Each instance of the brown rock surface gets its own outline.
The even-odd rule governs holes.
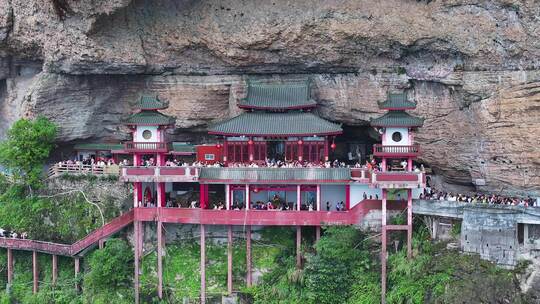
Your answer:
[[[0,0],[0,134],[19,117],[41,115],[49,116],[61,126],[60,142],[67,142],[86,140],[120,140],[128,137],[120,121],[131,112],[132,103],[141,92],[155,92],[172,103],[168,113],[177,116],[177,128],[173,135],[177,139],[205,141],[203,136],[208,124],[238,114],[235,104],[242,95],[246,77],[277,78],[313,78],[313,93],[321,105],[321,114],[326,118],[352,126],[361,126],[380,113],[375,104],[389,91],[406,89],[419,105],[415,112],[427,118],[417,137],[424,150],[422,160],[431,165],[444,183],[471,186],[471,180],[486,179],[484,190],[540,194],[540,104],[540,20],[540,6],[534,1],[488,0],[418,1],[399,0],[377,1],[250,1],[233,0],[215,1],[132,0],[98,1],[67,1],[71,7],[63,20],[57,16],[50,0]]]

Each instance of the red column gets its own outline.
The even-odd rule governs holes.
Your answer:
[[[52,254],[52,284],[55,285],[56,285],[57,281],[58,268],[57,263],[57,255]]]
[[[205,209],[207,205],[207,200],[206,202],[207,196],[207,189],[206,184],[200,184],[200,207],[201,209]]]
[[[297,185],[297,208],[296,208],[299,212],[301,209],[301,185]]]
[[[329,150],[328,137],[325,137],[324,144],[324,160],[327,161],[329,160]]]
[[[206,303],[206,274],[205,269],[206,263],[205,258],[206,260],[205,249],[205,226],[201,224],[200,227],[200,266],[201,278],[200,303],[202,304]]]
[[[408,171],[412,171],[413,169],[413,165],[412,158],[409,157],[408,160]]]
[[[37,251],[33,251],[32,257],[33,273],[33,292],[34,294],[38,292],[38,285],[39,273],[38,268]]]
[[[161,182],[159,183],[158,184],[158,206],[163,207],[167,206],[166,205],[165,194],[165,183]]]
[[[224,138],[223,143],[223,161],[226,165],[227,164],[228,158],[228,142],[226,138]]]
[[[381,255],[381,303],[386,303],[385,299],[386,291],[386,268],[387,260],[386,262],[387,248],[387,241],[386,220],[386,202],[387,196],[386,189],[382,189],[382,222]]]
[[[350,210],[350,196],[351,198],[350,191],[350,184],[346,184],[348,185],[345,185],[346,203],[345,201],[345,210]]]
[[[140,231],[140,227],[138,222],[134,220],[134,237],[133,235],[134,243],[134,289],[135,303],[138,304],[139,302],[139,266],[140,258],[139,243],[140,239],[139,236],[141,232]]]
[[[248,287],[251,287],[252,283],[252,267],[251,246],[251,226],[247,224],[246,229],[246,279],[246,283]]]
[[[249,140],[252,144],[248,144],[248,150],[249,160],[251,163],[254,159],[254,148],[255,142],[254,144],[253,139],[254,138],[250,137]]]
[[[228,234],[227,261],[228,268],[227,273],[227,287],[229,295],[232,294],[233,290],[233,278],[232,274],[233,260],[233,236],[232,227],[230,224],[228,227]]]
[[[304,141],[300,140],[298,142],[298,159],[299,161],[303,161],[303,142]]]
[[[140,166],[140,155],[136,153],[134,153],[133,156],[133,166]]]
[[[381,166],[382,172],[386,172],[387,171],[386,158],[383,158],[382,161]]]
[[[163,269],[162,265],[163,247],[164,247],[163,234],[162,227],[163,225],[161,221],[158,221],[157,226],[157,265],[158,287],[158,295],[159,299],[163,299],[163,273],[162,269]]]
[[[9,285],[11,285],[13,280],[13,253],[11,248],[7,248],[7,280]]]
[[[407,254],[408,258],[412,258],[412,189],[407,189]]]

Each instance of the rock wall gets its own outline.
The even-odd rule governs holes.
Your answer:
[[[170,0],[61,1],[55,0],[0,0],[0,135],[19,117],[48,116],[62,127],[58,142],[65,144],[86,140],[124,140],[128,135],[121,122],[132,110],[133,103],[141,92],[157,93],[172,104],[168,113],[177,116],[176,129],[171,136],[177,140],[208,141],[205,132],[209,124],[238,114],[235,104],[243,95],[246,78],[276,79],[309,78],[313,79],[313,94],[320,104],[323,117],[352,126],[366,126],[370,118],[381,114],[375,104],[390,90],[406,90],[411,98],[418,102],[417,114],[426,117],[425,126],[418,132],[417,139],[423,147],[422,160],[431,166],[443,185],[472,187],[475,178],[487,181],[479,190],[540,195],[540,151],[538,138],[540,130],[540,22],[537,18],[540,8],[534,1],[488,0],[417,1],[401,0],[373,1],[314,1]],[[58,3],[68,3],[64,13],[58,9]]]

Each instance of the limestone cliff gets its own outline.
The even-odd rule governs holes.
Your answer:
[[[313,94],[320,103],[323,117],[352,126],[362,126],[379,113],[376,104],[390,90],[406,90],[418,103],[417,113],[425,117],[427,121],[416,138],[424,146],[422,160],[431,166],[444,183],[471,186],[472,179],[481,178],[487,180],[483,190],[540,194],[540,28],[538,1],[487,0],[415,1],[410,0],[270,1],[214,0],[203,1],[151,0],[0,0],[0,130],[2,134],[17,117],[43,115],[54,119],[61,127],[60,141],[66,143],[86,139],[100,140],[125,139],[127,135],[120,122],[131,110],[131,104],[141,92],[155,92],[172,103],[169,112],[178,118],[174,136],[178,139],[200,140],[209,123],[236,115],[235,102],[242,96],[245,80],[249,77],[268,78],[312,78]]]

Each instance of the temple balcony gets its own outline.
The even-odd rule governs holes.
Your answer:
[[[425,187],[426,183],[426,177],[425,173],[421,172],[409,171],[395,171],[377,172],[373,171],[371,175],[371,184],[372,184],[379,188],[421,188]]]
[[[163,153],[167,152],[172,149],[171,143],[159,142],[124,142],[124,150],[129,153],[158,153],[163,152]]]
[[[163,166],[161,167],[122,167],[120,173],[120,180],[126,182],[197,182],[201,168],[195,167],[169,167]]]
[[[373,152],[374,156],[379,157],[417,157],[420,153],[420,148],[418,144],[413,145],[403,146],[391,146],[387,145],[375,144],[373,147]]]

